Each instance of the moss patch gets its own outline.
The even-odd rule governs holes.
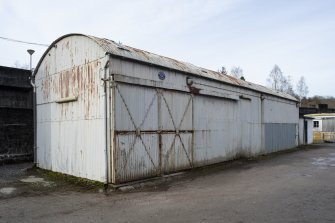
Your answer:
[[[93,190],[93,191],[102,189],[104,186],[104,184],[100,182],[87,179],[73,176],[66,174],[55,172],[48,170],[41,169],[37,167],[32,168],[40,175],[47,180],[55,183],[59,186],[67,186],[72,187],[70,186],[76,187],[79,189],[89,190]]]

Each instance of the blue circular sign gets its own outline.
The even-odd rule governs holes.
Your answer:
[[[160,80],[164,80],[165,78],[166,77],[164,72],[160,72],[159,71],[158,76]]]

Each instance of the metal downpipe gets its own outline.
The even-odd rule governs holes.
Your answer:
[[[31,72],[30,83],[33,88],[33,129],[34,143],[33,148],[34,164],[37,165],[37,120],[36,103],[36,92],[35,75],[34,77],[32,70]]]
[[[104,189],[106,190],[108,189],[109,179],[109,158],[108,150],[109,152],[108,143],[108,91],[107,93],[108,88],[107,83],[109,80],[108,74],[107,71],[109,67],[109,58],[104,67],[104,80],[103,78],[104,84],[104,98],[105,96],[104,105],[104,119],[105,123],[104,127],[105,137],[105,156],[106,168],[105,166],[106,181],[104,185]]]

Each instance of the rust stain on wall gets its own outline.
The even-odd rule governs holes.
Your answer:
[[[45,74],[45,79],[41,82],[41,86],[43,94],[43,99],[47,101],[49,99],[50,91],[50,76],[48,66],[45,66],[45,70],[44,68]]]
[[[200,92],[202,89],[192,86],[188,85],[188,87],[191,93],[196,95],[199,94],[200,94]]]
[[[69,97],[78,97],[77,101],[73,102],[80,105],[73,107],[72,102],[68,103],[62,103],[58,104],[60,111],[60,120],[70,119],[77,117],[81,117],[85,119],[91,118],[97,115],[97,105],[100,99],[99,82],[99,69],[101,65],[99,61],[92,61],[92,62],[77,66],[74,66],[69,69],[61,71],[60,73],[50,74],[48,65],[44,67],[45,74],[43,79],[41,79],[40,85],[40,89],[42,93],[42,99],[41,103],[55,103],[56,100]]]

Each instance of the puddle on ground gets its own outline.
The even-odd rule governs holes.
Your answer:
[[[46,187],[54,186],[54,183],[52,182],[46,181],[42,178],[33,176],[29,176],[29,177],[22,179],[19,181],[26,183],[30,183],[39,184]]]
[[[329,157],[325,157],[313,158],[314,161],[311,163],[316,166],[320,169],[327,169],[329,167],[335,167],[335,153],[331,153],[328,155],[330,155]]]
[[[3,187],[5,188],[1,188],[0,191],[1,194],[8,195],[12,194],[16,189],[17,188],[11,187]]]

